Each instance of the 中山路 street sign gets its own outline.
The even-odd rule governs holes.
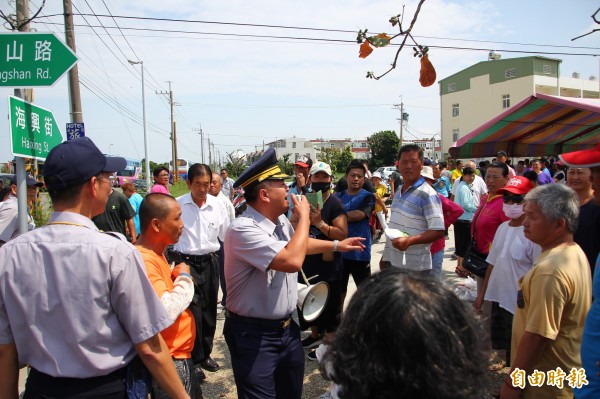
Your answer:
[[[35,105],[13,96],[9,96],[9,117],[11,137],[11,153],[15,156],[28,157],[40,160],[45,160],[50,150],[63,141],[63,136],[55,120],[53,113],[49,110]]]
[[[53,33],[21,32],[19,33],[6,33],[0,34],[0,86],[21,88],[51,86],[67,71],[74,66],[78,59],[75,53]]]

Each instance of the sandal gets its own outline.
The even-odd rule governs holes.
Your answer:
[[[465,278],[470,276],[472,274],[466,270],[462,267],[457,266],[455,269],[455,273],[460,277]]]

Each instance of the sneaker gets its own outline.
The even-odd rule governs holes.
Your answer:
[[[302,347],[305,349],[312,349],[318,346],[322,343],[322,337],[320,334],[317,338],[313,338],[311,334],[308,337],[303,340],[302,341]]]
[[[317,357],[316,350],[310,351],[307,355],[308,360],[313,361],[318,361]]]

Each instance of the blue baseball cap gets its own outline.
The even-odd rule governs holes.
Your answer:
[[[26,185],[29,186],[42,187],[43,185],[43,183],[38,181],[32,177],[26,176]],[[17,179],[15,174],[14,176],[10,178],[10,184],[13,185],[17,185]]]
[[[64,189],[85,183],[92,177],[97,175],[102,172],[107,172],[111,173],[123,170],[126,166],[126,160],[121,157],[106,157],[87,136],[63,142],[52,149],[47,156],[44,169],[44,179],[47,190],[57,190]]]

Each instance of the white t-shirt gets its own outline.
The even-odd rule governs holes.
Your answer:
[[[490,252],[487,258],[487,262],[494,266],[489,279],[485,296],[485,300],[497,302],[499,306],[511,313],[514,314],[517,300],[518,280],[527,273],[532,266],[536,258],[541,252],[541,247],[524,237],[524,226],[512,227],[508,225],[509,221],[506,221],[499,226],[494,237]]]
[[[476,206],[479,206],[481,197],[488,192],[487,186],[483,178],[479,176],[475,175],[475,178],[472,185],[471,189],[474,195],[474,201]],[[459,178],[456,180],[452,188],[451,193],[455,198],[457,196],[458,188],[460,184]]]

